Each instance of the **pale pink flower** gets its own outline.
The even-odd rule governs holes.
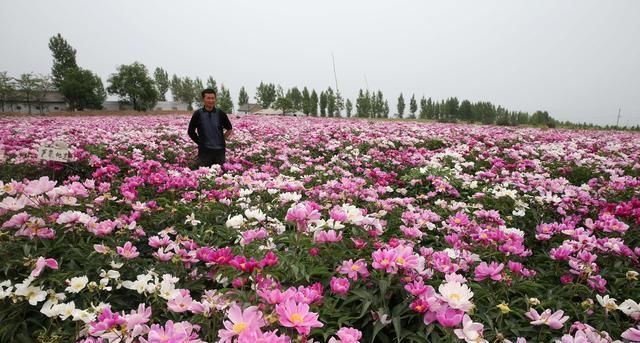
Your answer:
[[[279,317],[279,321],[282,326],[287,327],[295,328],[299,334],[308,335],[311,328],[322,327],[322,323],[318,321],[318,314],[309,311],[309,305],[305,303],[298,303],[291,301],[285,303],[276,305],[276,312]]]
[[[150,319],[152,313],[152,309],[144,304],[139,304],[138,310],[132,310],[129,314],[124,316],[127,322],[126,323],[127,329],[131,331],[135,326],[147,323]]]
[[[179,289],[175,297],[167,302],[167,307],[170,311],[174,312],[179,313],[187,311],[190,307],[193,301],[189,293],[189,290],[185,289]]]
[[[551,309],[545,310],[542,314],[538,314],[538,313],[533,307],[527,312],[525,313],[526,317],[532,320],[530,323],[535,326],[546,324],[553,329],[559,329],[563,327],[564,322],[565,322],[570,318],[567,316],[562,317],[564,313],[562,309],[552,313]]]
[[[488,264],[485,262],[481,262],[475,269],[475,281],[481,281],[487,278],[490,278],[495,281],[501,281],[502,277],[501,273],[505,265],[502,263],[499,264],[495,262]]]
[[[30,276],[34,278],[37,278],[41,273],[45,267],[49,267],[51,269],[58,269],[58,264],[56,260],[51,258],[44,259],[46,258],[43,257],[39,257],[36,262],[36,265],[34,269],[31,273]]]
[[[149,332],[148,337],[148,343],[169,343],[188,342],[189,336],[182,326],[177,323],[174,325],[173,321],[170,320],[166,322],[164,327],[157,324],[152,325]]]
[[[393,249],[379,249],[372,253],[372,260],[373,258],[372,267],[375,269],[379,269],[384,270],[388,273],[395,274],[398,268],[395,261],[396,257],[396,251]]]
[[[314,242],[317,243],[333,243],[341,241],[343,239],[342,232],[336,233],[336,231],[334,230],[330,230],[326,231],[316,231],[314,235]]]
[[[394,261],[397,266],[401,268],[407,269],[411,269],[417,267],[419,262],[418,261],[418,256],[413,252],[413,248],[410,246],[405,246],[401,245],[395,248],[395,256]]]
[[[327,342],[332,343],[359,343],[362,336],[362,332],[354,328],[344,327],[340,329],[336,334],[339,339],[336,339],[333,337]]]
[[[347,261],[343,261],[342,266],[337,271],[341,274],[346,274],[351,280],[357,281],[359,276],[366,279],[369,275],[367,268],[367,264],[364,259],[360,259],[355,262],[351,259]]]
[[[482,338],[483,330],[483,324],[473,322],[470,317],[466,314],[464,314],[462,323],[463,327],[460,329],[455,329],[454,332],[458,338],[464,340],[468,343],[488,342]]]
[[[635,328],[631,327],[622,333],[621,337],[633,342],[637,342],[640,341],[640,325],[639,325]]]
[[[260,328],[266,325],[266,323],[262,317],[263,315],[256,306],[250,306],[243,311],[235,302],[229,309],[226,317],[230,320],[225,320],[223,324],[225,328],[218,331],[218,335],[221,343],[232,343],[235,337],[240,341],[244,341],[261,333]]]
[[[30,196],[36,196],[47,192],[53,189],[57,182],[49,180],[48,176],[44,176],[39,179],[30,181],[24,188],[23,193]]]
[[[131,259],[135,258],[139,256],[139,252],[138,252],[136,247],[132,245],[133,244],[129,241],[125,243],[123,247],[116,247],[116,250],[119,255],[126,259]]]
[[[5,228],[18,228],[20,227],[29,221],[30,215],[26,212],[22,212],[12,216],[7,222],[3,223],[2,227]]]

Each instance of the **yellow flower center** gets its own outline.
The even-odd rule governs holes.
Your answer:
[[[382,264],[388,264],[389,262],[390,261],[386,258],[382,260]]]
[[[351,269],[352,271],[356,271],[360,269],[359,268],[358,265],[352,265]]]
[[[461,223],[461,219],[459,218],[455,218],[454,221],[454,223],[459,224]]]
[[[402,257],[397,257],[396,259],[396,263],[400,265],[403,265],[405,263],[405,259]]]
[[[458,294],[452,294],[448,297],[451,299],[456,301],[460,300],[461,296]]]
[[[247,324],[243,322],[239,322],[239,323],[234,324],[232,328],[234,333],[239,334],[244,331],[247,327]]]
[[[292,323],[297,324],[301,323],[303,322],[303,318],[300,314],[296,313],[295,313],[291,315],[290,320]]]

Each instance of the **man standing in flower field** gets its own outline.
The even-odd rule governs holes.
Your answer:
[[[203,100],[204,106],[194,112],[188,126],[188,134],[193,141],[198,145],[198,161],[199,165],[209,167],[214,164],[221,165],[225,163],[226,143],[226,139],[230,137],[233,133],[231,123],[226,113],[216,107],[216,95],[215,90],[209,88],[202,90],[201,95]]]

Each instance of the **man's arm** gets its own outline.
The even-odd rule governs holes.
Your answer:
[[[196,131],[197,126],[199,119],[198,121],[198,116],[199,112],[197,110],[192,116],[192,117],[189,123],[188,130],[188,134],[191,139],[197,144],[199,143],[199,137]]]
[[[221,117],[222,121],[222,125],[225,130],[224,135],[225,139],[229,138],[229,137],[233,136],[233,131],[231,123],[226,113],[222,112],[222,116]]]
[[[233,136],[233,130],[231,129],[224,131],[224,135],[225,139],[227,139],[232,136]]]

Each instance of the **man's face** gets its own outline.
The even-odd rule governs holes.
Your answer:
[[[206,93],[203,98],[205,107],[210,108],[211,108],[215,107],[216,103],[216,95],[212,93]]]

